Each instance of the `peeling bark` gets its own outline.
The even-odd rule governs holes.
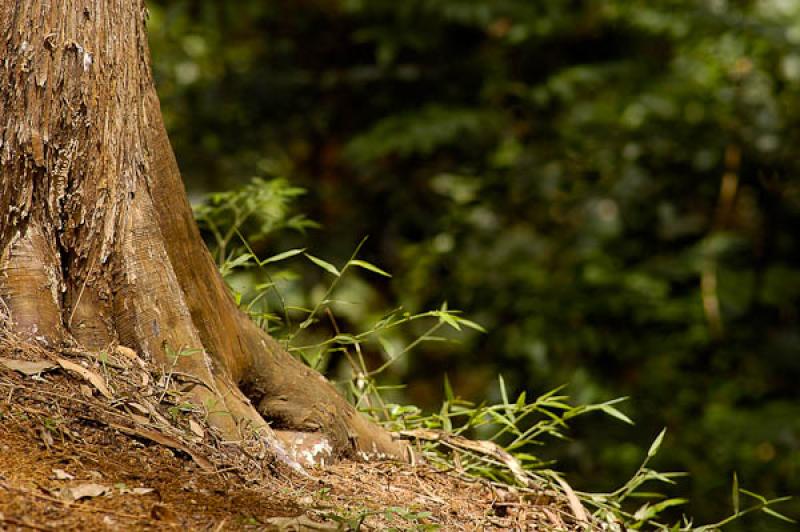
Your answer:
[[[135,349],[153,364],[173,367],[200,382],[187,391],[193,401],[209,410],[209,419],[229,438],[239,438],[255,429],[279,447],[275,435],[290,447],[313,431],[319,448],[324,437],[334,456],[374,453],[404,459],[405,448],[355,411],[323,377],[298,362],[238,310],[199,235],[165,130],[151,74],[145,28],[146,10],[140,0],[61,0],[0,0],[0,227],[0,326],[54,346],[73,344],[97,350],[116,343]],[[191,354],[169,359],[170,352]],[[254,403],[240,390],[247,390]]]

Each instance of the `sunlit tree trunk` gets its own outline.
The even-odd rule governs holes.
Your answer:
[[[318,432],[328,439],[338,455],[368,450],[400,457],[403,449],[386,433],[355,412],[322,376],[303,366],[251,322],[236,307],[200,237],[162,121],[151,72],[145,24],[147,13],[141,0],[0,0],[0,313],[0,330],[12,331],[56,348],[70,343],[99,351],[117,343],[134,349],[156,366],[174,364],[168,353],[178,353],[175,370],[192,377],[196,384],[186,392],[195,403],[208,411],[210,421],[231,438],[243,436],[243,431],[261,430],[266,438],[272,438],[271,424],[286,441],[296,432]]]

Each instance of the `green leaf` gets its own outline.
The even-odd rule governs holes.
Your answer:
[[[447,375],[445,373],[444,380],[444,387],[445,397],[447,401],[452,401],[455,397],[450,383]]]
[[[507,392],[504,378],[503,378],[502,374],[498,374],[498,380],[500,392],[503,403],[507,410],[511,406],[509,401]]]
[[[252,254],[248,253],[244,253],[232,259],[227,259],[224,263],[220,268],[220,272],[222,273],[223,277],[228,275],[234,270],[238,268],[247,266],[250,264],[251,260],[255,258]]]
[[[747,495],[754,498],[763,504],[768,504],[768,502],[766,498],[761,495],[742,488],[739,489],[740,493]]]
[[[523,408],[526,404],[526,401],[527,395],[525,391],[522,391],[519,395],[516,403],[516,407],[518,410]]]
[[[473,321],[466,319],[462,318],[458,318],[459,322],[467,327],[478,331],[483,333],[487,333],[487,331],[484,327],[477,323]]]
[[[381,345],[386,355],[389,359],[393,358],[395,351],[394,347],[389,340],[382,336],[378,336],[377,339]]]
[[[348,262],[348,265],[351,265],[360,267],[386,277],[391,277],[391,275],[385,271],[370,263],[359,259],[353,259]]]
[[[739,487],[738,476],[736,472],[733,473],[732,492],[732,502],[734,514],[739,514],[740,510]]]
[[[658,451],[661,445],[666,432],[666,428],[664,428],[658,436],[650,447],[647,454],[648,457],[653,457]]]
[[[316,367],[316,365],[319,361],[321,357],[322,351],[321,349],[314,352],[300,351],[300,355],[301,355],[305,363],[310,367]]]
[[[358,344],[359,342],[353,335],[347,334],[339,334],[332,338],[331,342],[348,345]]]
[[[300,254],[304,252],[306,248],[296,248],[277,254],[266,259],[260,262],[261,266],[270,263],[278,262],[286,259]]]
[[[609,415],[624,422],[629,424],[634,425],[634,422],[626,415],[613,406],[606,404],[599,406],[600,410]]]
[[[765,507],[761,509],[765,513],[783,521],[794,524],[797,521],[776,511],[768,507]]]
[[[430,313],[430,314],[439,318],[440,322],[446,323],[448,325],[457,330],[462,330],[456,317],[450,314],[446,311],[434,311]]]
[[[654,515],[659,513],[665,509],[670,507],[688,504],[689,500],[684,498],[671,498],[673,499],[668,499],[653,505],[651,508],[655,511]]]
[[[313,316],[311,316],[302,322],[299,326],[300,329],[305,329],[317,321]]]
[[[666,508],[686,504],[689,500],[681,498],[672,498],[653,505],[652,506],[647,503],[637,510],[633,517],[640,522],[645,522],[655,517]]]
[[[314,263],[337,277],[339,277],[341,274],[337,268],[328,262],[307,253],[304,253],[305,256]]]

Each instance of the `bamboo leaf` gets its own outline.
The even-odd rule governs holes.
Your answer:
[[[446,374],[445,373],[444,380],[444,387],[445,397],[447,401],[452,401],[455,397],[450,383],[448,378]]]
[[[477,323],[473,321],[466,319],[462,318],[458,318],[458,321],[462,324],[467,327],[486,334],[487,331],[484,327]]]
[[[385,277],[391,277],[391,275],[385,271],[370,263],[359,259],[349,260],[348,265],[357,266],[366,270],[376,273]]]
[[[307,253],[304,253],[305,256],[315,264],[320,267],[337,277],[339,277],[341,274],[337,268],[330,263]]]
[[[783,521],[794,524],[797,521],[776,511],[769,507],[765,507],[761,510],[765,513]]]
[[[440,321],[445,323],[455,329],[460,331],[461,328],[456,318],[450,314],[445,311],[438,311],[434,313],[440,320]]]
[[[275,255],[261,261],[259,265],[264,265],[270,263],[278,262],[286,259],[300,254],[304,252],[306,248],[296,248]]]
[[[763,504],[768,504],[768,502],[766,498],[761,495],[758,494],[742,488],[739,489],[740,493],[747,495],[754,498]]]
[[[626,415],[613,406],[606,404],[604,404],[599,407],[601,411],[613,417],[631,425],[634,425],[634,422]]]
[[[666,428],[661,431],[661,432],[650,447],[647,454],[648,457],[653,457],[658,451],[661,445],[666,432]]]

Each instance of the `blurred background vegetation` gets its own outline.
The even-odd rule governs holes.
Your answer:
[[[577,489],[612,489],[629,477],[662,426],[670,431],[656,466],[692,474],[675,489],[694,501],[685,511],[702,523],[730,513],[730,478],[736,470],[742,485],[766,495],[800,494],[800,246],[800,127],[800,0],[242,0],[149,1],[152,54],[165,118],[192,201],[250,183],[252,177],[285,179],[294,188],[276,187],[277,211],[257,218],[247,233],[255,252],[265,257],[299,245],[334,263],[344,263],[364,236],[370,236],[359,256],[393,273],[391,280],[366,274],[343,282],[341,298],[359,303],[337,307],[339,327],[360,330],[396,305],[415,313],[447,303],[488,330],[455,335],[456,342],[426,343],[389,371],[391,380],[406,383],[402,401],[433,409],[441,403],[445,373],[458,396],[477,401],[496,398],[498,372],[510,389],[538,395],[563,383],[578,402],[596,402],[629,395],[621,408],[637,422],[635,428],[597,415],[574,425],[574,439],[547,450]],[[300,262],[277,276],[288,299],[310,306],[325,288],[324,271]],[[373,365],[409,339],[396,336],[365,355]],[[340,362],[334,353],[326,363],[334,374]]]

